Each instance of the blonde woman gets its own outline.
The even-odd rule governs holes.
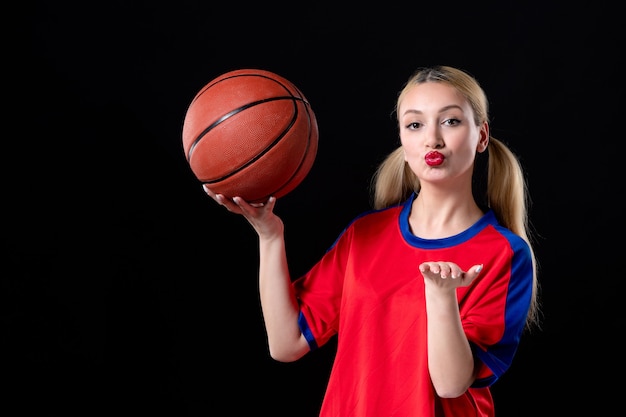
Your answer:
[[[464,71],[451,67],[420,68],[407,82],[398,96],[396,111],[401,145],[382,162],[373,178],[373,209],[356,216],[305,275],[292,279],[289,273],[282,220],[274,213],[276,198],[252,206],[237,196],[231,200],[205,189],[209,196],[232,212],[243,215],[259,235],[259,290],[270,355],[279,362],[293,362],[337,337],[337,350],[319,416],[324,417],[495,416],[490,387],[509,369],[525,329],[537,323],[537,270],[528,230],[526,183],[518,160],[504,143],[490,136],[487,99],[477,80]],[[481,185],[476,174],[477,158],[487,158],[487,173]]]

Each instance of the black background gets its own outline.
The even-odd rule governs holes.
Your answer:
[[[436,2],[342,5],[338,2],[226,4],[186,0],[173,2],[27,2],[6,15],[3,162],[4,258],[0,292],[2,347],[3,415],[88,416],[112,415],[191,416],[260,414],[314,417],[319,407],[333,354],[331,346],[290,365],[269,359],[258,300],[256,235],[244,220],[225,211],[206,196],[185,161],[181,146],[182,121],[192,97],[210,80],[233,69],[258,68],[274,71],[295,83],[312,103],[320,128],[319,150],[313,170],[296,190],[278,202],[276,210],[285,221],[290,266],[294,277],[309,268],[355,215],[370,208],[369,181],[378,162],[399,143],[391,113],[401,86],[419,65],[446,64],[464,68],[477,77],[490,97],[492,134],[507,143],[519,155],[527,172],[532,201],[531,220],[536,231],[544,316],[542,329],[525,337],[512,368],[493,388],[499,417],[583,413],[598,415],[618,403],[622,363],[617,336],[624,329],[618,309],[624,275],[620,259],[624,230],[620,151],[623,139],[623,30],[614,10],[600,2],[469,2],[464,5]]]

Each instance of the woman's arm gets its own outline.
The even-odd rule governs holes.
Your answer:
[[[443,262],[428,262],[420,265],[420,270],[424,276],[427,319],[428,359],[430,376],[437,395],[443,398],[455,398],[463,394],[471,385],[474,381],[476,368],[472,352],[469,343],[462,326],[456,292],[457,287],[469,285],[482,269],[479,265],[473,267],[465,274],[456,264]]]
[[[284,225],[281,219],[273,213],[276,200],[273,196],[264,204],[249,204],[239,197],[235,197],[231,200],[222,195],[213,193],[205,186],[205,192],[217,202],[231,212],[244,216],[257,233],[259,240],[259,289],[260,299],[268,341],[270,356],[277,361],[286,362],[294,361],[300,358],[309,351],[308,343],[302,334],[298,325],[299,307],[291,283],[286,254],[284,235]]]

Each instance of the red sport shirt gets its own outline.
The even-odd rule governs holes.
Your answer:
[[[422,239],[410,233],[408,219],[414,194],[404,204],[377,211],[367,212],[353,220],[319,261],[308,272],[293,283],[301,307],[300,326],[313,351],[324,344],[334,335],[338,335],[336,354],[320,413],[320,417],[367,417],[494,416],[494,406],[489,388],[509,367],[517,349],[531,300],[533,271],[530,248],[523,239],[499,225],[493,212],[489,211],[469,229],[457,235],[441,239]],[[417,267],[422,261],[455,261],[464,271],[476,264],[484,264],[483,270],[470,286],[457,289],[462,324],[475,356],[481,364],[478,378],[470,389],[456,399],[437,398],[430,380],[427,360],[426,317],[423,278]]]

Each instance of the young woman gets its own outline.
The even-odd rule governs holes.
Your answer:
[[[524,330],[537,322],[537,271],[528,228],[526,182],[517,157],[500,141],[490,136],[487,97],[477,81],[468,73],[448,66],[419,69],[408,81],[398,96],[396,110],[401,145],[382,162],[374,176],[374,209],[358,215],[345,229],[322,257],[304,276],[291,279],[288,269],[282,220],[274,213],[275,197],[265,203],[252,205],[235,196],[232,200],[205,189],[209,196],[232,212],[243,215],[258,233],[260,253],[259,279],[260,299],[267,332],[270,355],[278,361],[292,362],[337,336],[337,351],[320,413],[321,417],[494,416],[494,405],[489,387],[510,367]],[[479,184],[479,158],[486,158],[486,173]]]

